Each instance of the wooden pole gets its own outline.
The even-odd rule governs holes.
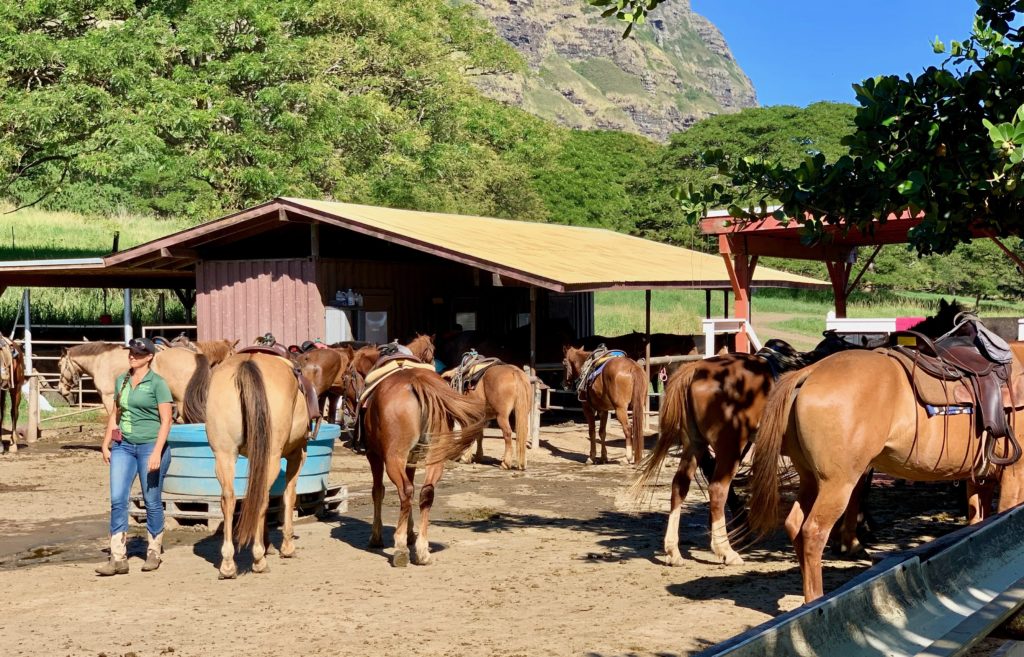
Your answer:
[[[28,423],[25,436],[27,444],[31,444],[37,442],[39,434],[39,415],[40,411],[39,404],[40,387],[39,380],[41,378],[32,372],[29,377]],[[16,427],[12,428],[12,439],[16,441]]]
[[[710,320],[711,316],[712,296],[712,289],[705,289],[705,301],[706,311],[705,318]]]
[[[651,369],[650,365],[651,353],[651,309],[652,291],[649,289],[645,291],[645,363],[644,367],[645,371],[645,381],[649,383],[651,379]],[[650,411],[650,401],[649,390],[644,390],[644,396],[645,402],[643,412],[647,415]]]
[[[530,288],[530,360],[529,362],[533,376],[536,376],[536,350],[537,328],[537,294],[536,287],[532,286]]]

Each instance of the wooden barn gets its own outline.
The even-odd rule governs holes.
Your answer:
[[[458,327],[500,333],[529,324],[532,314],[541,330],[551,320],[567,320],[579,336],[593,333],[593,290],[678,288],[731,289],[729,273],[722,258],[601,229],[413,211],[280,197],[247,210],[105,257],[106,267],[175,272],[194,270],[199,339],[230,338],[247,342],[268,331],[287,344],[328,337],[327,317],[339,294],[351,289],[362,297],[361,311],[384,318],[387,338],[404,340],[414,332],[435,332]],[[822,286],[812,279],[763,268],[752,278],[754,286]]]

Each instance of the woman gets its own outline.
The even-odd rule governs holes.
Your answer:
[[[104,462],[109,464],[111,493],[110,560],[95,571],[104,576],[128,573],[127,542],[129,492],[136,476],[140,479],[147,514],[148,548],[143,571],[157,570],[161,562],[164,514],[161,496],[162,482],[170,463],[170,454],[166,444],[172,421],[172,397],[165,380],[150,369],[157,349],[147,338],[134,338],[129,343],[129,371],[118,377],[115,387],[115,410],[108,422],[101,448]]]

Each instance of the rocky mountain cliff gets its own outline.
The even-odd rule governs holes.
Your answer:
[[[522,52],[530,67],[529,74],[487,79],[481,83],[486,94],[567,126],[586,129],[598,128],[635,132],[662,141],[707,116],[758,105],[752,84],[736,62],[718,29],[702,16],[693,13],[688,0],[671,0],[650,14],[648,23],[633,31],[633,38],[621,39],[623,24],[600,16],[600,11],[581,0],[471,0],[494,25],[500,35]]]

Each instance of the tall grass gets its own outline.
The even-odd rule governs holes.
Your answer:
[[[8,214],[9,207],[0,206],[0,260],[20,260],[80,258],[104,256],[112,251],[114,236],[118,232],[118,249],[124,250],[191,226],[192,222],[182,219],[164,219],[147,216],[123,215],[111,217],[85,216],[72,213],[24,209]],[[40,324],[97,324],[101,314],[110,314],[118,324],[123,312],[122,289],[98,289],[76,288],[72,277],[63,288],[32,288],[31,299],[33,322]],[[0,331],[8,332],[20,310],[23,288],[10,287],[0,295]],[[146,322],[155,319],[159,292],[154,290],[135,290],[133,294],[133,309],[135,316]],[[184,310],[173,294],[166,296],[166,320],[174,322],[184,321]]]

